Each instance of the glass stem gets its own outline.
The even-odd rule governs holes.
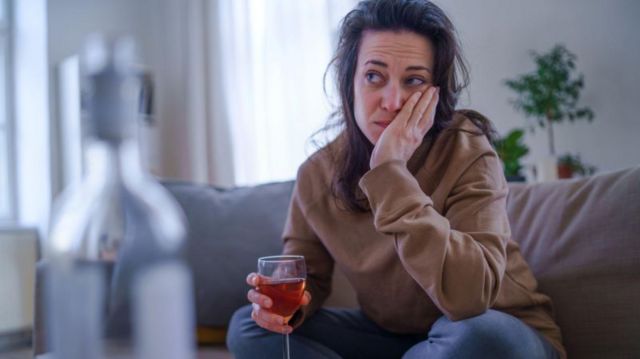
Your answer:
[[[284,334],[283,337],[283,358],[286,359],[290,359],[290,351],[289,338],[289,334]]]

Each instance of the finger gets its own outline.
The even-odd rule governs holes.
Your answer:
[[[301,305],[305,306],[309,304],[311,301],[311,294],[307,291],[305,291],[302,298],[301,303]]]
[[[418,102],[413,110],[409,119],[407,122],[407,126],[416,126],[419,122],[423,116],[427,109],[432,99],[436,89],[432,86],[423,93]]]
[[[247,298],[250,302],[258,305],[265,308],[271,308],[272,304],[272,300],[268,296],[264,295],[253,289],[250,289],[247,294]]]
[[[251,318],[261,327],[267,330],[274,332],[283,334],[287,334],[292,331],[292,327],[285,324],[285,318],[274,314],[262,309],[258,306],[254,304],[253,310],[251,314]]]
[[[256,304],[252,304],[253,311],[255,314],[256,318],[260,319],[263,322],[272,325],[282,326],[286,325],[286,320],[284,317],[274,313]]]
[[[249,273],[246,279],[246,283],[251,286],[255,286],[259,285],[260,279],[259,275],[257,273],[251,272],[253,273]]]
[[[439,101],[439,88],[435,88],[434,94],[429,102],[429,105],[417,124],[418,129],[424,134],[432,127],[434,122],[437,105]]]
[[[400,111],[396,116],[393,121],[402,121],[406,126],[406,123],[409,119],[414,108],[422,95],[421,91],[416,93],[412,94],[409,98],[405,103]]]

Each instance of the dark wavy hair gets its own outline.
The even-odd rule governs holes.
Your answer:
[[[346,142],[342,150],[335,154],[336,171],[332,185],[333,196],[351,211],[364,212],[369,210],[367,201],[358,186],[359,179],[369,170],[369,163],[373,146],[357,126],[354,114],[354,80],[359,49],[363,34],[365,30],[409,31],[419,34],[430,40],[435,50],[432,84],[440,88],[439,98],[433,126],[425,136],[424,142],[431,138],[435,139],[452,121],[459,95],[469,82],[467,66],[463,57],[453,24],[441,9],[428,0],[364,0],[345,16],[341,22],[338,45],[334,56],[325,73],[325,79],[328,72],[333,69],[337,84],[340,102],[338,107],[331,117],[330,124],[325,129],[341,126],[343,130],[341,136]],[[483,133],[489,135],[492,127],[484,117],[478,114],[470,117]],[[409,168],[414,174],[418,168]]]

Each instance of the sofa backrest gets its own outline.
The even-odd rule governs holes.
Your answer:
[[[640,167],[628,169],[575,180],[566,180],[530,185],[512,185],[508,201],[508,211],[513,237],[520,245],[521,250],[539,282],[539,289],[553,299],[557,321],[561,328],[569,358],[628,358],[640,356]]]
[[[181,205],[188,221],[187,260],[193,273],[196,305],[196,320],[199,325],[214,327],[226,327],[234,311],[241,306],[248,304],[246,296],[249,287],[245,284],[246,274],[257,271],[257,257],[282,253],[281,234],[286,217],[294,182],[271,183],[252,187],[242,187],[225,190],[209,186],[190,183],[173,182],[164,184]]]

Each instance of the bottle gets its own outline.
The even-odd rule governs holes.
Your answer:
[[[86,174],[80,183],[65,190],[55,204],[45,252],[49,266],[46,289],[47,340],[56,359],[98,359],[124,355],[128,357],[163,359],[193,358],[193,292],[190,274],[182,258],[186,233],[182,214],[173,198],[144,171],[141,165],[137,140],[137,104],[139,85],[134,68],[136,57],[133,41],[125,38],[109,40],[94,35],[88,42],[81,61],[85,114],[84,137]]]

